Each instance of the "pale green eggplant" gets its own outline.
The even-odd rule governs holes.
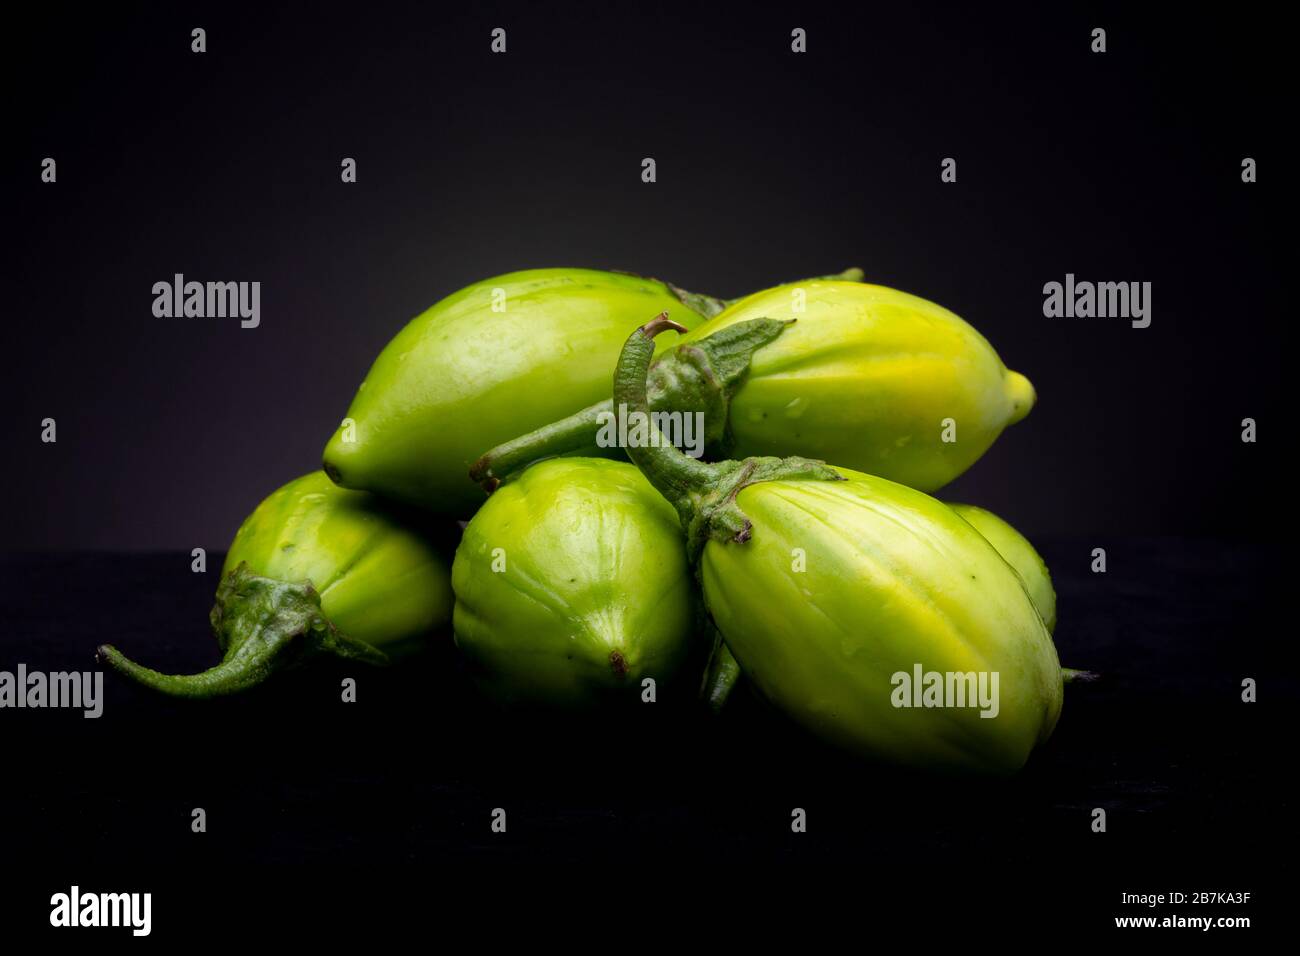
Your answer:
[[[319,470],[290,482],[265,499],[241,525],[227,554],[209,621],[224,659],[213,668],[195,675],[167,675],[132,662],[113,646],[99,647],[100,658],[125,675],[156,690],[179,697],[204,698],[241,692],[259,684],[278,670],[317,656],[332,656],[383,665],[392,652],[406,652],[450,621],[452,602],[448,557],[451,549],[437,540],[441,535],[414,530],[374,496],[337,487]]]
[[[949,503],[950,508],[979,531],[1020,576],[1049,633],[1054,633],[1056,621],[1056,598],[1047,566],[1032,545],[1009,524],[991,512],[975,506]],[[734,657],[724,643],[719,643],[716,647],[703,683],[701,697],[713,712],[720,712],[735,687],[743,677]],[[1090,672],[1062,669],[1067,683],[1081,675],[1084,680],[1095,678]]]
[[[467,525],[453,565],[455,640],[487,694],[503,702],[571,709],[609,702],[641,703],[649,692],[656,701],[679,685],[693,694],[685,666],[697,644],[697,610],[689,564],[673,510],[631,464],[573,457],[539,463],[497,489]]]

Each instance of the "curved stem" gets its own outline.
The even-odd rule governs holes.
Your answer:
[[[574,414],[495,447],[480,457],[470,469],[470,478],[491,493],[505,477],[527,465],[540,460],[583,451],[598,454],[607,454],[607,449],[599,449],[594,440],[604,416],[612,415],[612,400],[606,400],[592,405]]]
[[[222,662],[210,669],[193,675],[168,675],[135,663],[109,644],[98,647],[97,657],[124,675],[159,692],[185,698],[207,698],[237,693],[261,683],[277,671],[311,656],[326,655],[378,665],[387,663],[387,656],[372,645],[343,634],[322,614],[319,595],[309,582],[287,582],[254,574],[244,562],[223,576],[210,617],[212,628],[224,653]]]
[[[681,511],[694,494],[704,491],[716,480],[718,469],[691,458],[676,448],[661,433],[650,416],[647,388],[647,376],[654,351],[654,337],[667,329],[686,332],[684,327],[668,318],[665,311],[632,333],[624,346],[615,372],[613,402],[620,414],[644,416],[649,422],[650,440],[643,446],[627,447],[627,453],[653,486]]]
[[[261,653],[230,657],[208,670],[193,675],[169,675],[150,669],[132,661],[111,645],[99,646],[96,657],[110,665],[117,671],[143,685],[170,696],[190,698],[208,698],[236,693],[253,687],[265,680],[275,668],[275,659],[278,648],[265,644]]]

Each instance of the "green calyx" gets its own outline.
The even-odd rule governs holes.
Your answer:
[[[646,385],[649,407],[654,411],[704,412],[704,444],[715,454],[726,455],[731,443],[729,421],[730,402],[745,378],[755,352],[776,339],[791,322],[768,319],[756,319],[734,324],[700,340],[665,353],[650,366]],[[599,443],[600,430],[615,421],[614,402],[606,399],[573,415],[492,449],[481,457],[470,470],[470,478],[491,492],[505,479],[535,461],[564,454],[583,453],[609,453],[613,447],[602,448]]]
[[[671,292],[684,306],[700,315],[705,319],[710,319],[723,311],[728,306],[728,301],[710,295],[690,292],[671,283],[664,283]]]
[[[222,579],[209,619],[223,656],[221,663],[206,671],[191,675],[167,675],[135,663],[109,644],[99,647],[97,657],[137,682],[168,695],[189,698],[207,698],[236,693],[260,684],[275,672],[311,657],[326,655],[378,665],[387,664],[388,657],[373,646],[344,635],[322,614],[319,595],[309,582],[293,583],[256,575],[242,562]]]
[[[705,445],[725,455],[731,444],[729,414],[731,399],[748,372],[754,353],[776,339],[793,322],[761,318],[731,325],[695,343],[680,346],[653,362],[648,372],[647,395],[651,410],[703,411],[705,424]]]
[[[649,420],[650,442],[626,448],[629,456],[651,483],[675,507],[687,536],[688,552],[695,563],[709,540],[742,543],[751,538],[752,524],[737,504],[737,496],[744,488],[761,482],[783,480],[845,480],[838,472],[821,462],[803,458],[758,457],[707,464],[689,457],[670,444],[649,418],[647,379],[654,350],[653,338],[665,329],[686,330],[663,314],[633,332],[624,346],[615,372],[613,401],[620,416],[640,415]]]
[[[706,319],[710,319],[725,309],[730,301],[706,294],[691,292],[667,281],[628,270],[610,270],[616,274],[628,276],[662,284],[679,301],[686,307]]]

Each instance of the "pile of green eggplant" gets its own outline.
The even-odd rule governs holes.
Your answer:
[[[1005,773],[1017,771],[1051,735],[1063,703],[1063,675],[1054,646],[1055,594],[1043,559],[1011,525],[986,510],[930,497],[980,458],[1036,401],[1029,379],[1007,368],[987,340],[957,315],[923,298],[864,282],[861,270],[801,280],[730,301],[628,273],[544,268],[498,276],[459,290],[410,321],[378,356],[323,453],[323,469],[291,481],[262,502],[238,529],[225,561],[210,618],[221,659],[201,674],[172,675],[138,664],[110,645],[99,648],[100,659],[138,683],[176,697],[207,698],[247,691],[283,669],[324,657],[395,667],[432,641],[454,640],[468,677],[507,709],[589,712],[606,721],[621,708],[677,703],[711,720],[740,684],[814,736],[866,759],[935,771]]]

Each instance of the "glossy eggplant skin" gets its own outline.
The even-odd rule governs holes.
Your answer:
[[[674,511],[631,464],[602,459],[561,458],[535,464],[495,491],[467,526],[453,565],[455,639],[488,695],[505,703],[580,709],[610,701],[640,702],[646,677],[654,679],[658,696],[677,682],[699,680],[684,667],[697,637],[697,608],[687,556]]]
[[[511,273],[477,282],[447,297],[410,321],[381,352],[324,452],[324,470],[341,486],[368,491],[448,517],[468,518],[483,501],[482,492],[467,479],[471,464],[484,450],[608,397],[613,366],[628,332],[664,309],[688,328],[704,320],[687,302],[697,299],[658,280],[607,271],[556,268]]]
[[[1028,540],[1006,521],[985,509],[970,505],[947,503],[951,509],[978,530],[1020,577],[1049,633],[1054,633],[1056,618],[1056,598],[1047,566]],[[717,647],[711,660],[702,693],[704,700],[715,713],[722,710],[736,685],[744,679],[727,645],[723,643]]]
[[[1054,729],[1062,704],[1062,676],[1052,640],[1018,576],[984,537],[943,503],[900,484],[837,467],[845,481],[769,481],[741,489],[736,504],[753,523],[752,537],[743,543],[708,541],[700,563],[705,600],[733,655],[760,693],[801,724],[833,743],[887,761],[941,771],[1005,773],[1016,771]],[[895,707],[895,674],[912,674],[918,664],[925,673],[999,673],[997,715],[989,720],[973,707]],[[806,557],[803,571],[791,569],[796,548]]]
[[[223,578],[243,563],[256,575],[287,582],[309,581],[320,598],[321,611],[334,626],[352,638],[383,650],[427,635],[449,622],[453,603],[448,560],[429,537],[400,522],[373,496],[340,488],[318,470],[286,484],[263,501],[238,529],[222,567]]]
[[[1037,395],[1026,377],[1008,370],[987,340],[959,316],[933,302],[891,288],[859,282],[812,280],[780,286],[747,296],[682,337],[677,347],[683,349],[726,327],[753,319],[795,320],[778,338],[754,352],[748,375],[732,397],[728,420],[732,439],[727,457],[798,456],[830,462],[931,492],[947,484],[978,460],[1006,427],[1029,414]]]
[[[1011,525],[994,513],[972,505],[949,503],[950,507],[984,536],[1020,576],[1049,633],[1054,633],[1056,621],[1056,596],[1047,565],[1032,544]]]

